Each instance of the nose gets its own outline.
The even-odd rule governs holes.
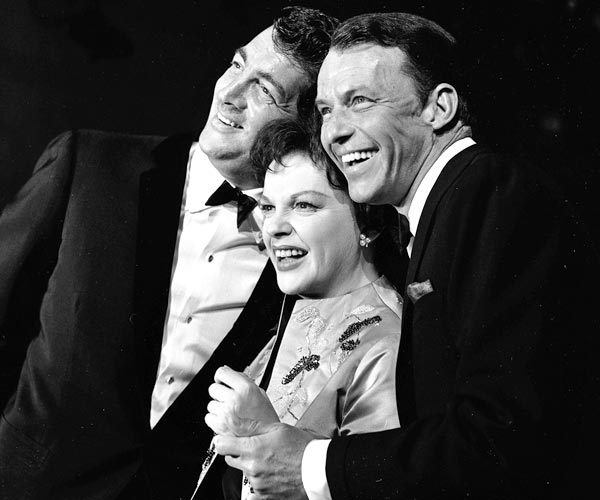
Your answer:
[[[354,134],[354,128],[348,116],[344,111],[340,110],[341,111],[332,111],[326,120],[323,121],[321,129],[321,139],[323,144],[326,148],[335,144],[342,145]]]
[[[281,211],[275,211],[270,215],[264,218],[263,231],[271,238],[279,238],[288,235],[292,232],[293,228],[289,220],[288,214]]]
[[[244,109],[247,104],[246,95],[248,87],[248,82],[241,76],[225,82],[219,87],[218,98],[221,103],[232,106],[238,109]]]

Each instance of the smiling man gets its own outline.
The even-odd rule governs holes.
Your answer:
[[[273,498],[324,500],[377,499],[547,499],[584,498],[595,485],[599,441],[598,328],[595,299],[599,273],[598,254],[565,197],[543,171],[497,154],[473,141],[466,101],[468,86],[464,81],[455,39],[437,24],[412,14],[365,14],[343,22],[334,32],[331,48],[320,69],[316,104],[322,117],[321,142],[347,178],[353,201],[393,205],[407,218],[411,236],[405,255],[409,261],[406,279],[398,284],[405,298],[396,384],[401,427],[396,430],[313,441],[306,433],[279,423],[262,426],[260,435],[249,438],[217,437],[216,450],[231,455],[227,462],[246,471],[258,499]]]
[[[254,200],[262,190],[252,175],[247,154],[260,128],[275,118],[300,115],[313,106],[317,71],[326,53],[336,20],[314,9],[286,8],[272,25],[236,51],[230,65],[216,83],[210,113],[197,143],[194,137],[145,137],[89,131],[68,132],[52,142],[36,166],[33,177],[1,215],[0,222],[0,385],[0,497],[4,499],[177,499],[191,496],[211,434],[203,421],[208,399],[207,389],[217,367],[225,363],[242,370],[263,346],[279,315],[281,297],[259,237],[261,218]]]
[[[349,181],[350,194],[355,201],[379,204],[408,205],[421,181],[443,151],[451,144],[472,134],[465,118],[457,115],[458,100],[455,87],[444,82],[435,88],[435,95],[427,96],[425,103],[417,92],[414,76],[407,68],[409,58],[399,47],[370,44],[361,44],[331,51],[319,76],[319,90],[317,106],[323,119],[322,141],[331,157],[336,161]]]
[[[253,39],[249,44],[236,50],[230,66],[216,82],[212,103],[207,122],[200,136],[199,142],[200,148],[220,174],[232,184],[242,189],[249,189],[259,187],[249,167],[249,152],[258,131],[267,123],[277,118],[297,115],[299,101],[305,106],[312,104],[309,97],[305,94],[314,84],[315,74],[310,74],[297,62],[287,57],[274,43],[278,38],[274,34],[273,27],[269,27]]]

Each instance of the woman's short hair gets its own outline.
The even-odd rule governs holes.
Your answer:
[[[286,118],[271,121],[259,132],[250,153],[250,158],[255,175],[261,186],[264,181],[265,174],[273,162],[284,166],[283,159],[286,155],[298,151],[306,154],[317,167],[326,171],[327,178],[332,187],[343,190],[347,192],[347,182],[344,176],[333,163],[321,145],[319,135],[319,118],[316,113],[311,113],[310,117],[304,120]]]

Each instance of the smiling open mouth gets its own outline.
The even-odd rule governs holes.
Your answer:
[[[228,119],[221,114],[217,112],[217,117],[219,121],[226,125],[235,128],[240,129],[244,128],[242,126],[233,121]]]
[[[368,150],[366,151],[357,151],[343,155],[341,159],[344,164],[348,166],[353,166],[369,159],[375,155],[379,151],[375,150]]]
[[[291,259],[295,260],[304,257],[308,252],[301,249],[295,248],[283,248],[279,249],[275,249],[274,254],[278,262],[281,262],[287,259]]]

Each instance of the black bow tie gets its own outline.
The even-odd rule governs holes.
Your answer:
[[[397,222],[398,226],[397,230],[398,239],[397,243],[400,254],[395,271],[396,275],[394,284],[404,297],[405,283],[410,260],[408,253],[407,248],[412,236],[410,232],[409,222],[406,216],[402,214],[398,214]]]
[[[409,243],[412,236],[410,229],[409,222],[406,216],[402,214],[398,214],[399,236],[399,242],[401,249],[406,249]]]
[[[232,201],[236,202],[238,206],[237,219],[237,224],[238,228],[250,213],[257,206],[257,201],[253,198],[245,194],[238,188],[233,186],[226,181],[224,181],[214,193],[210,196],[206,202],[206,205],[212,206],[221,205]]]

